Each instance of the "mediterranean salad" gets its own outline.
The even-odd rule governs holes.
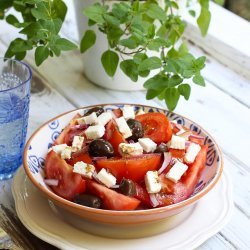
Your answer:
[[[128,210],[149,209],[166,206],[180,202],[191,196],[198,182],[206,163],[207,147],[204,143],[204,138],[175,122],[168,119],[165,114],[156,112],[145,113],[140,109],[135,112],[134,106],[126,106],[122,108],[106,111],[101,107],[93,107],[83,114],[78,113],[62,131],[48,152],[45,162],[45,183],[59,196],[78,204],[94,208],[112,210]]]

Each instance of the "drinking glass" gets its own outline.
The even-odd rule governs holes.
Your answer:
[[[30,86],[32,75],[31,69],[24,63],[16,60],[4,58],[0,58],[0,180],[11,178],[22,162],[22,156],[26,138],[29,108],[30,90]]]

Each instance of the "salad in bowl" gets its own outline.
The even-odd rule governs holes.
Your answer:
[[[122,104],[107,104],[87,107],[69,112],[53,119],[36,131],[27,143],[24,155],[24,166],[27,174],[33,183],[56,205],[82,217],[96,222],[118,224],[152,222],[177,214],[196,202],[210,190],[216,183],[221,175],[223,166],[220,149],[210,135],[195,123],[181,116],[162,109],[142,105]]]

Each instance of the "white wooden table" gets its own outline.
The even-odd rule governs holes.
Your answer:
[[[234,187],[234,199],[235,209],[232,219],[229,224],[218,233],[204,243],[199,249],[250,249],[250,159],[249,155],[250,143],[250,78],[247,74],[248,79],[244,78],[242,73],[236,73],[229,67],[218,62],[223,60],[216,60],[215,56],[207,55],[207,66],[203,73],[206,79],[207,88],[193,87],[190,102],[181,101],[175,112],[190,118],[198,123],[212,134],[222,149],[224,155],[225,167],[231,175]],[[140,103],[154,106],[165,107],[164,103],[156,100],[145,101],[145,91],[132,92],[132,93],[112,91],[98,87],[89,82],[83,75],[81,55],[77,52],[64,53],[60,58],[49,59],[45,64],[38,68],[35,65],[33,56],[29,54],[25,61],[32,66],[33,75],[28,136],[43,123],[49,119],[61,113],[75,108],[98,103],[123,102]],[[32,249],[50,249],[49,245],[45,245],[33,239],[33,248],[26,242],[32,238],[18,222],[18,218],[12,218],[15,214],[10,188],[12,180],[0,182],[0,224],[7,232],[12,223],[16,226],[16,230],[10,230],[13,241],[4,242],[12,249],[28,249],[27,245]],[[0,56],[3,56],[6,49],[6,45],[15,34],[12,28],[0,22]],[[76,38],[76,30],[73,25],[75,21],[71,18],[72,12],[70,13],[63,31],[66,35],[74,39]],[[191,44],[192,50],[197,56],[206,52]],[[243,61],[233,62],[238,68]],[[0,242],[0,249],[4,248],[4,243]]]

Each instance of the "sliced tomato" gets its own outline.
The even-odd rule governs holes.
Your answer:
[[[197,138],[190,136],[189,138],[189,142],[190,141],[197,144],[202,145],[204,144],[204,139],[202,138]]]
[[[58,154],[53,151],[50,151],[47,156],[46,158],[45,165],[45,170],[46,178],[51,179],[55,179],[59,180],[59,182],[58,186],[51,186],[52,190],[58,195],[66,199],[71,200],[73,199],[75,195],[79,194],[84,192],[86,188],[86,184],[85,182],[79,174],[73,173],[73,171],[72,166],[68,165],[65,160],[61,159],[61,158]]]
[[[76,163],[80,161],[82,161],[88,164],[93,164],[92,159],[89,154],[84,148],[83,150],[76,152],[72,154],[71,159],[67,160],[68,163],[72,166]]]
[[[194,190],[195,187],[206,164],[206,160],[208,147],[207,145],[203,145],[202,144],[201,149],[196,157],[195,161],[191,164],[190,164],[188,169],[185,175],[182,177],[181,182],[185,184],[188,191],[190,195],[191,195]]]
[[[102,199],[103,204],[102,204],[104,209],[113,210],[135,210],[141,202],[138,199],[121,194],[102,185],[92,181],[88,180],[87,183],[87,191],[92,194],[97,196]]]
[[[135,193],[134,197],[142,202],[142,204],[146,205],[148,207],[152,207],[150,200],[149,194],[148,193],[145,188],[137,183],[135,183],[136,191],[136,195]]]
[[[57,145],[65,143],[65,137],[69,132],[72,126],[76,125],[77,123],[76,119],[81,117],[81,115],[80,114],[76,114],[69,123],[62,131],[55,141],[54,144]]]
[[[171,139],[172,135],[172,129],[171,124],[168,119],[164,114],[160,113],[145,113],[147,114],[137,115],[135,119],[141,122],[142,125],[144,130],[144,137],[146,137],[152,139],[155,143],[167,142]]]
[[[177,158],[183,158],[185,154],[185,150],[175,149],[169,148],[169,152],[171,153],[172,157]]]
[[[113,112],[118,119],[120,117],[123,116],[123,113],[121,109],[119,107],[118,109],[114,109]]]
[[[103,168],[107,169],[111,173],[116,177],[118,182],[119,182],[124,178],[130,179],[134,181],[139,183],[142,182],[147,171],[153,170],[157,170],[159,167],[161,163],[161,155],[157,154],[146,154],[141,156],[128,158],[121,158],[115,157],[117,158],[101,159],[96,161],[96,167],[99,171]]]
[[[114,151],[116,155],[120,155],[118,150],[120,142],[121,143],[125,143],[126,141],[122,134],[120,133],[118,128],[114,120],[111,120],[106,126],[106,132],[103,138],[108,141],[110,142],[114,149]]]

